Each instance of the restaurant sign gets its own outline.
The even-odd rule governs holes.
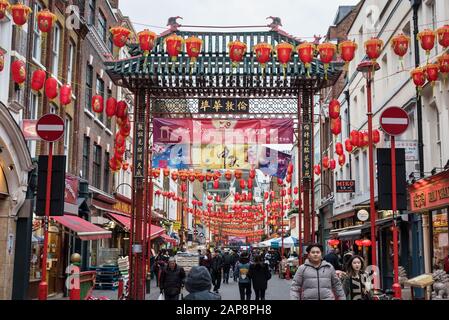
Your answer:
[[[437,175],[418,181],[409,187],[411,211],[417,212],[449,206],[449,171],[445,171]]]

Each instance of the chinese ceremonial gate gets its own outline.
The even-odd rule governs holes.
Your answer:
[[[146,58],[136,44],[130,51],[132,57],[124,60],[107,62],[107,72],[117,85],[128,88],[135,96],[134,117],[133,188],[133,208],[131,231],[132,255],[130,265],[130,299],[141,300],[145,298],[145,271],[148,251],[146,247],[147,223],[150,218],[147,213],[151,212],[152,200],[152,177],[147,170],[152,164],[153,119],[160,118],[201,120],[205,119],[234,120],[257,119],[293,119],[293,123],[299,159],[297,171],[298,181],[302,182],[303,202],[303,218],[301,209],[298,226],[300,231],[304,220],[304,237],[299,239],[299,246],[311,241],[311,202],[313,178],[312,148],[313,144],[313,114],[314,96],[321,89],[332,85],[340,74],[342,63],[331,63],[326,76],[323,64],[315,58],[309,73],[295,52],[285,69],[273,55],[263,71],[257,60],[253,48],[258,43],[265,42],[274,47],[281,42],[287,42],[295,46],[299,45],[300,41],[275,28],[265,32],[194,32],[177,30],[175,25],[170,30],[162,34],[158,39],[152,52]],[[174,33],[185,39],[194,35],[203,41],[202,49],[196,61],[192,62],[184,51],[179,54],[176,61],[172,61],[165,51],[164,38]],[[235,39],[247,44],[248,49],[243,61],[236,65],[231,62],[227,44]]]

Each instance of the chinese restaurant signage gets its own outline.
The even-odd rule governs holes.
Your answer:
[[[242,114],[249,113],[249,99],[224,98],[222,99],[199,99],[199,114],[215,114],[217,113],[222,114],[231,114],[233,113],[238,114]]]
[[[444,172],[428,178],[418,181],[409,187],[411,211],[417,212],[449,206],[449,171],[444,171]]]
[[[312,109],[311,104],[305,102],[303,105],[303,115],[302,138],[303,166],[303,179],[311,179],[312,175],[312,136],[313,128],[311,115],[312,113]]]
[[[336,192],[339,193],[355,193],[355,180],[337,180],[336,183]]]
[[[113,205],[113,209],[116,211],[129,215],[131,215],[132,211],[131,206],[130,204],[116,199],[118,201]]]
[[[139,122],[136,126],[136,137],[135,141],[136,145],[135,151],[136,150],[134,169],[135,167],[134,178],[143,178],[144,176],[145,159],[144,155],[145,151],[145,124],[141,122]]]

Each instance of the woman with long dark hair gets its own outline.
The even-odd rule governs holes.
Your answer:
[[[358,255],[354,255],[348,260],[346,274],[343,278],[343,288],[346,294],[347,300],[369,300],[371,296],[370,291],[371,287],[371,283],[368,275],[365,271],[365,266],[364,259]]]
[[[256,298],[255,300],[265,300],[265,293],[267,286],[268,281],[271,277],[271,273],[269,269],[267,264],[263,262],[261,255],[257,255],[254,259],[254,264],[250,265],[249,271],[248,275],[252,282]]]

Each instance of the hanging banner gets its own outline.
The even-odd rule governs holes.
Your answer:
[[[263,169],[272,173],[278,173],[279,166],[284,166],[283,162],[291,160],[291,157],[269,147],[271,145],[288,145],[293,144],[293,119],[251,120],[217,120],[167,119],[155,118],[153,129],[154,140],[153,155],[153,166],[157,168],[186,169],[194,168],[209,169],[250,169],[251,167]]]

